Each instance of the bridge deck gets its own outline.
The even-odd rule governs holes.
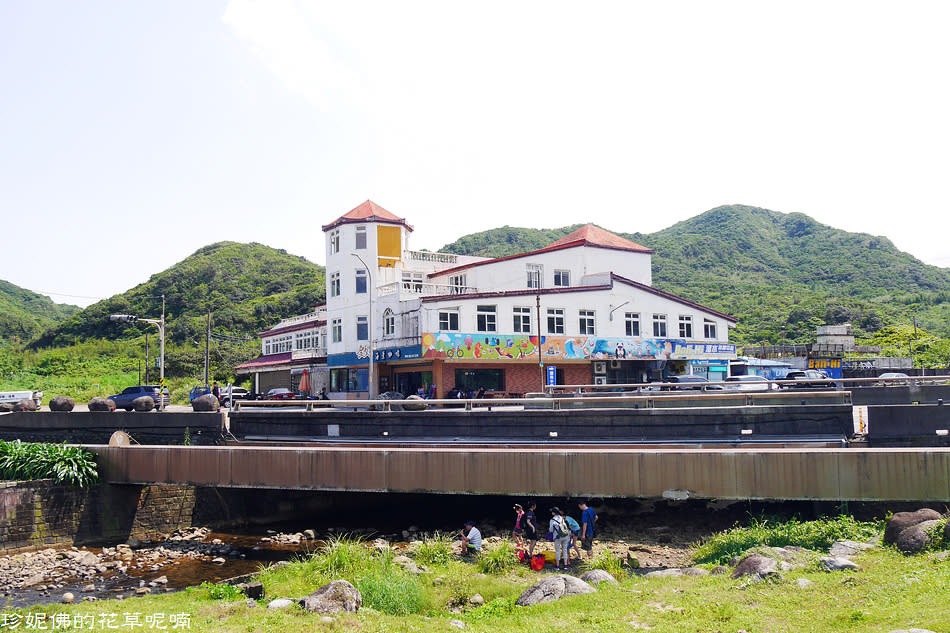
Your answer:
[[[480,446],[402,445],[387,447],[348,444],[299,447],[247,446],[192,447],[188,446],[87,446],[98,455],[103,480],[110,483],[147,484],[191,484],[201,486],[379,492],[410,492],[654,498],[663,497],[787,500],[877,500],[950,501],[950,448],[696,448],[581,444]]]

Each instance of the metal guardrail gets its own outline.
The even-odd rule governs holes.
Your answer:
[[[826,399],[830,393],[842,397],[842,404],[851,404],[851,391],[833,391],[793,392],[772,390],[756,392],[725,391],[705,392],[696,391],[662,392],[634,395],[574,395],[558,397],[538,393],[535,397],[511,398],[399,400],[270,400],[234,401],[231,411],[238,412],[245,410],[267,408],[302,408],[308,412],[323,409],[368,409],[384,412],[392,412],[394,404],[404,411],[423,411],[435,407],[442,409],[490,409],[499,406],[522,406],[531,405],[535,408],[550,408],[560,410],[564,402],[572,406],[579,404],[633,404],[635,408],[655,408],[656,401],[671,402],[693,402],[704,399],[719,401],[735,401],[736,406],[760,406],[766,404],[775,404],[775,400],[797,400],[800,405],[809,400]]]
[[[601,384],[545,385],[545,392],[566,391],[577,393],[583,391],[594,392],[615,391],[619,389],[626,391],[647,392],[658,391],[692,391],[713,392],[726,391],[734,391],[752,393],[766,393],[783,389],[804,389],[811,385],[820,384],[830,390],[843,390],[845,385],[868,386],[910,386],[950,384],[950,375],[943,376],[912,376],[904,378],[839,378],[796,380],[779,379],[769,380],[762,383],[747,383],[720,381],[696,382]],[[756,384],[769,385],[764,388],[755,388]]]

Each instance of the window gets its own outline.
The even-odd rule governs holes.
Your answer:
[[[516,333],[531,333],[531,309],[527,307],[515,307],[513,310],[513,331]]]
[[[355,242],[355,248],[359,250],[367,249],[367,234],[365,225],[356,227]]]
[[[628,312],[629,313],[625,313],[625,328],[626,336],[636,337],[640,337],[640,314]]]
[[[462,294],[467,291],[466,284],[466,275],[461,275],[449,276],[449,282],[451,294]]]
[[[554,286],[559,287],[566,287],[570,286],[570,272],[567,270],[554,270]]]
[[[340,229],[336,229],[331,231],[329,235],[329,250],[330,254],[334,254],[340,252]]]
[[[579,310],[579,319],[578,324],[580,335],[591,335],[595,334],[595,318],[593,310]]]
[[[395,316],[392,309],[388,308],[383,312],[383,332],[384,336],[395,336],[396,323]]]
[[[704,337],[708,339],[717,339],[717,334],[716,323],[713,321],[704,318]]]
[[[356,320],[357,324],[357,341],[365,341],[369,339],[368,316],[357,316]]]
[[[548,308],[547,311],[547,330],[549,334],[564,334],[564,309]]]
[[[422,292],[423,288],[422,273],[402,272],[403,289],[414,292]]]
[[[667,336],[667,329],[666,314],[653,314],[653,336],[660,338]]]
[[[456,311],[441,311],[439,314],[439,331],[459,331],[459,313]]]
[[[335,272],[330,275],[330,297],[336,297],[340,295],[341,288],[340,281],[340,272]]]
[[[342,342],[342,318],[338,318],[331,321],[331,341],[334,343],[338,343]]]
[[[681,315],[679,318],[679,337],[686,339],[691,339],[693,335],[692,332],[692,316],[685,316]]]
[[[340,368],[342,369],[330,369],[330,391],[335,392],[364,391],[368,391],[368,369],[363,368],[359,369]]]
[[[367,291],[367,273],[366,269],[357,269],[355,272],[355,290],[356,294],[365,294]]]
[[[273,354],[289,352],[294,349],[294,335],[284,335],[286,336],[274,337],[265,341],[265,353],[269,354]]]
[[[496,307],[493,305],[478,305],[476,313],[476,328],[478,332],[496,332]]]
[[[505,391],[504,369],[455,369],[455,387],[465,392],[476,392],[483,387],[487,390],[492,391]]]
[[[534,264],[526,264],[527,288],[532,289],[538,289],[542,288],[542,266]]]

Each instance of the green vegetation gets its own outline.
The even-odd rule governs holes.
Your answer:
[[[443,566],[447,564],[452,557],[452,548],[453,540],[451,536],[440,532],[435,532],[437,533],[424,535],[421,543],[415,551],[415,557],[418,562],[423,565],[438,565]]]
[[[870,336],[885,326],[908,327],[916,315],[923,338],[906,337],[896,349],[907,356],[908,340],[915,348],[927,346],[927,353],[916,354],[917,366],[946,367],[950,362],[950,270],[930,266],[896,249],[887,238],[833,229],[799,213],[786,214],[744,205],[722,206],[653,234],[613,232],[653,249],[653,285],[738,318],[738,324],[729,339],[741,344],[785,344],[813,342],[816,325],[850,322],[859,338],[871,345]],[[541,248],[577,229],[577,225],[555,229],[502,228],[466,236],[440,249],[446,252],[496,257]]]
[[[476,560],[476,567],[480,573],[491,574],[499,574],[511,569],[518,563],[518,560],[515,548],[508,539],[505,539],[493,546],[486,543]]]
[[[849,516],[843,515],[837,517],[805,522],[794,519],[780,521],[761,518],[753,519],[750,526],[739,527],[717,534],[699,546],[694,556],[697,563],[710,563],[723,564],[745,551],[754,547],[763,545],[775,547],[796,546],[815,551],[826,552],[833,542],[844,540],[864,541],[881,532],[883,528],[883,522],[859,522]]]
[[[220,600],[235,601],[243,598],[244,594],[234,585],[223,583],[216,584],[205,581],[198,588],[206,590],[209,598],[215,600]]]
[[[218,633],[244,631],[272,633],[320,628],[335,630],[444,632],[451,629],[450,620],[462,620],[466,630],[478,632],[504,630],[516,633],[579,627],[608,633],[650,629],[678,633],[701,631],[883,631],[914,628],[950,631],[950,608],[946,603],[950,582],[945,562],[934,553],[906,557],[890,548],[868,550],[855,559],[861,567],[858,571],[829,573],[807,566],[784,571],[782,580],[755,584],[725,575],[654,578],[620,573],[618,586],[602,584],[596,592],[529,607],[516,607],[517,596],[545,574],[536,574],[521,564],[500,575],[479,574],[475,564],[452,560],[421,575],[409,575],[391,564],[392,556],[359,543],[356,550],[338,541],[310,557],[259,574],[269,600],[280,597],[303,597],[328,581],[342,577],[354,583],[363,594],[363,608],[356,614],[334,614],[332,624],[318,624],[319,616],[295,607],[279,610],[249,608],[226,586],[206,584],[184,592],[68,605],[54,604],[10,611],[45,614],[48,622],[57,614],[108,619],[110,613],[120,625],[125,614],[186,614],[190,631]],[[796,521],[787,527],[772,525],[776,532],[791,534],[828,534],[835,529],[844,536],[862,537],[869,526],[838,518],[814,526]],[[746,529],[751,543],[759,544],[768,536],[758,521]],[[333,579],[316,569],[347,569]],[[472,605],[470,599],[477,593],[486,600],[483,606]],[[798,587],[798,579],[813,583],[809,588]],[[820,538],[807,537],[806,543],[820,543]]]
[[[98,482],[98,475],[95,456],[81,448],[64,444],[32,443],[25,443],[18,441],[8,442],[0,440],[0,479],[8,481],[25,481],[41,479],[52,479],[58,484],[80,487],[88,487]]]
[[[80,311],[80,307],[54,303],[50,298],[19,287],[6,281],[0,280],[0,340],[4,339],[20,341],[28,341],[39,335],[46,329],[70,317]]]
[[[616,578],[622,577],[623,571],[623,560],[619,556],[613,555],[610,551],[605,549],[598,552],[583,564],[586,569],[599,569],[608,572]]]

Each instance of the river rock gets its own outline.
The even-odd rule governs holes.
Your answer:
[[[134,411],[139,412],[149,412],[155,409],[155,401],[149,396],[141,396],[133,399],[132,404]]]
[[[84,586],[81,591],[85,593],[90,593],[95,591],[96,589],[94,584],[89,584],[85,586]]]
[[[811,580],[804,578],[800,578],[796,580],[797,586],[801,589],[806,589],[810,588],[814,584]]]
[[[600,569],[593,569],[587,571],[581,575],[580,579],[585,582],[593,586],[595,586],[603,582],[607,582],[609,584],[618,584],[616,579],[607,571]]]
[[[13,412],[13,403],[8,402],[0,403],[0,413],[6,413]]]
[[[683,575],[682,570],[678,568],[671,568],[665,569],[652,571],[645,574],[645,578],[654,578],[677,577]]]
[[[519,606],[525,606],[556,601],[565,596],[593,593],[595,589],[579,578],[562,574],[547,577],[534,584],[523,592],[515,603]]]
[[[211,394],[205,394],[192,401],[193,412],[216,412],[219,408],[219,402],[215,396]]]
[[[404,555],[393,557],[393,563],[401,568],[405,571],[412,574],[420,574],[424,573],[412,559]]]
[[[920,552],[930,544],[932,539],[929,530],[933,529],[939,522],[939,520],[934,519],[921,522],[906,528],[899,533],[894,544],[899,550],[906,554],[914,554]]]
[[[49,407],[51,411],[64,412],[69,412],[73,410],[75,405],[75,401],[73,398],[66,396],[54,396],[49,403]]]
[[[265,596],[265,591],[262,583],[255,581],[256,582],[245,583],[241,583],[235,586],[243,592],[246,597],[253,600],[262,600]]]
[[[14,403],[12,411],[17,412],[32,412],[37,410],[38,408],[34,400],[25,398]]]
[[[762,556],[756,555],[751,555],[742,559],[738,564],[732,574],[732,578],[738,578],[744,576],[753,576],[759,579],[763,579],[771,577],[782,578],[778,571],[778,564],[776,560]]]
[[[819,564],[820,568],[827,572],[847,570],[855,570],[860,569],[858,565],[846,558],[838,557],[824,557],[820,559]]]
[[[315,530],[311,529],[307,529],[303,531],[303,533],[304,537],[308,540],[315,540],[316,538],[316,534]]]
[[[343,611],[350,612],[357,612],[362,605],[362,597],[359,591],[349,582],[345,580],[334,580],[299,601],[300,606],[312,612],[331,614]]]
[[[70,592],[65,592],[61,598],[61,602],[68,604],[74,602],[75,598],[74,594]]]
[[[88,403],[88,411],[93,412],[113,412],[115,409],[115,403],[111,400],[100,397],[93,397]]]
[[[402,408],[408,411],[421,411],[427,409],[427,404],[424,399],[417,395],[409,395],[402,404]]]
[[[475,593],[470,597],[468,601],[470,605],[475,606],[481,606],[485,604],[484,598],[479,593]]]
[[[267,606],[268,609],[282,609],[287,608],[295,604],[294,600],[287,598],[279,598],[271,601]]]
[[[904,529],[911,527],[928,520],[937,520],[941,518],[941,514],[930,508],[923,508],[913,512],[898,512],[891,516],[885,527],[883,538],[884,544],[896,544],[897,538]]]
[[[864,543],[848,540],[833,543],[829,550],[829,555],[833,557],[845,556],[844,557],[853,555],[865,550],[873,547],[873,545],[869,543]]]

